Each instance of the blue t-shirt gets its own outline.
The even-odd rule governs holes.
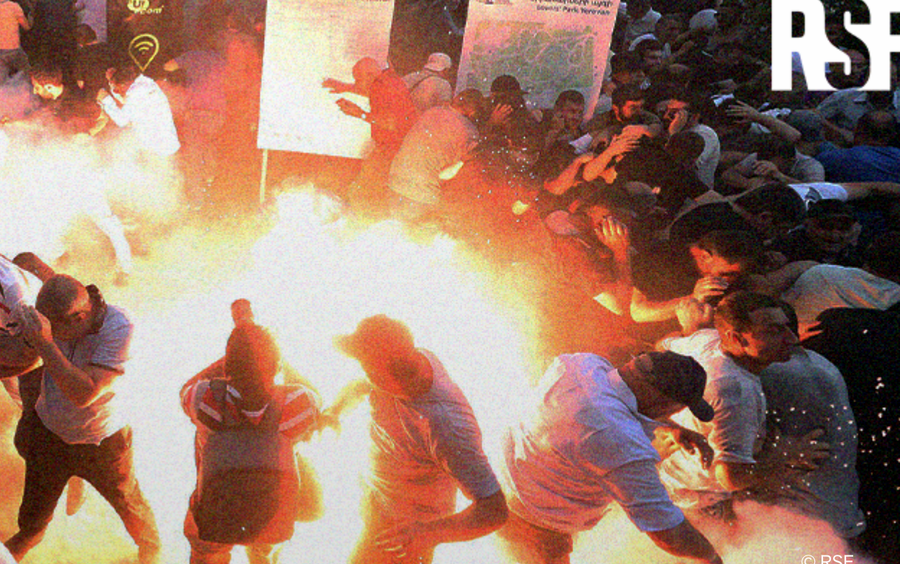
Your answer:
[[[827,181],[833,182],[900,182],[900,148],[892,147],[866,146],[866,145],[849,148],[840,148],[830,143],[824,143],[815,158],[824,166]]]

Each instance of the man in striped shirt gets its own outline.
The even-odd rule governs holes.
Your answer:
[[[319,423],[319,400],[310,389],[301,385],[277,385],[273,382],[281,367],[280,353],[272,335],[249,319],[238,322],[229,339],[224,360],[195,376],[181,389],[182,408],[197,427],[196,449],[197,487],[191,498],[184,529],[191,546],[191,563],[196,564],[216,564],[227,561],[234,544],[246,546],[250,562],[271,562],[277,545],[290,539],[300,506],[300,485],[293,445],[310,434]]]

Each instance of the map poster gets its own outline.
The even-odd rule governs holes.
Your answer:
[[[457,90],[476,88],[488,95],[492,79],[500,75],[509,74],[515,76],[527,92],[526,99],[539,108],[552,107],[557,95],[568,88],[583,92],[586,102],[586,116],[593,113],[600,92],[619,0],[471,0],[458,75]]]
[[[258,140],[258,148],[357,158],[365,154],[370,137],[370,125],[364,121],[343,114],[336,103],[342,97],[352,100],[365,109],[370,108],[368,99],[352,94],[331,94],[320,85],[328,77],[352,84],[352,67],[361,57],[368,56],[382,62],[386,61],[393,10],[393,0],[269,0],[267,7]]]

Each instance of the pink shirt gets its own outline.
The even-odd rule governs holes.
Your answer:
[[[27,22],[23,10],[17,3],[7,0],[0,0],[0,50],[8,50],[20,48],[19,26]]]

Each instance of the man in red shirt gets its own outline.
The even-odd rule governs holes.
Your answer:
[[[0,83],[4,82],[9,76],[28,67],[28,59],[20,44],[20,29],[29,30],[32,22],[30,17],[26,17],[20,5],[10,0],[0,0]]]
[[[385,185],[390,164],[403,139],[418,117],[418,113],[404,81],[392,68],[383,69],[375,59],[365,56],[355,64],[352,71],[354,83],[345,83],[332,78],[326,79],[322,85],[333,93],[353,93],[369,98],[370,110],[366,112],[357,104],[345,98],[338,99],[337,104],[343,113],[366,121],[371,127],[371,136],[375,144],[374,150],[364,159],[361,170],[348,195],[351,205],[363,211],[380,215],[388,205],[389,192]]]

